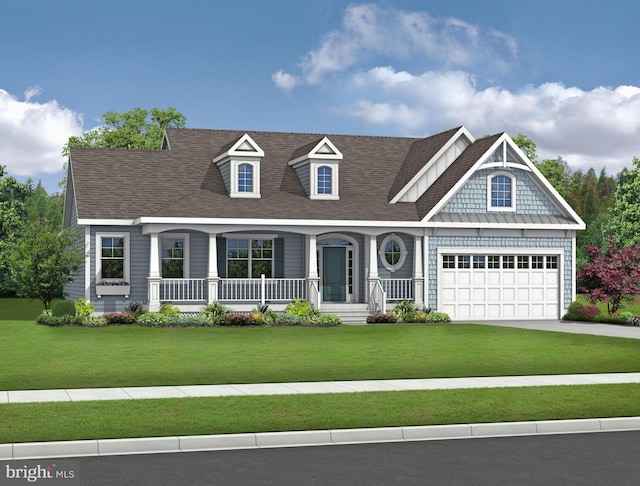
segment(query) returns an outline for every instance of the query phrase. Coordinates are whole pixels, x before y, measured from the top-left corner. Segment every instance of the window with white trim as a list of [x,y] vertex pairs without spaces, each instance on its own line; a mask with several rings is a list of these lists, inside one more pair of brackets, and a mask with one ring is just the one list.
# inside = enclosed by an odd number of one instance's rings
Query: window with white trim
[[243,163],[238,165],[238,173],[237,180],[238,178],[237,193],[253,193],[253,166],[247,163]]
[[163,278],[189,278],[189,234],[163,234],[161,237],[161,274]]
[[129,233],[121,233],[117,234],[105,233],[96,233],[96,256],[96,283],[129,282],[130,269],[129,244]]
[[273,274],[273,239],[227,239],[227,274],[228,278],[259,278],[263,273],[266,278],[271,278]]
[[489,211],[515,211],[515,193],[516,181],[512,174],[504,172],[505,173],[494,173],[489,175],[487,181],[487,199]]
[[394,234],[390,234],[383,239],[380,246],[379,253],[380,259],[384,267],[389,271],[394,272],[401,268],[405,261],[407,253],[406,246],[402,238]]
[[328,166],[321,166],[316,170],[318,171],[317,178],[317,191],[318,195],[329,195],[333,193],[332,186],[332,168]]

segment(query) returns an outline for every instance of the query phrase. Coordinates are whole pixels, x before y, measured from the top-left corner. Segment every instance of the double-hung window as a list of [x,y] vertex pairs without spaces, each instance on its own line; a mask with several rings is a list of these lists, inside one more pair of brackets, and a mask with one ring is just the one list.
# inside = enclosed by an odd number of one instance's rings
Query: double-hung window
[[273,239],[227,239],[227,274],[229,278],[259,278],[263,273],[267,278],[271,278],[273,274]]
[[129,233],[116,234],[98,233],[96,235],[97,256],[96,263],[96,278],[98,283],[103,282],[112,282],[116,281],[129,282]]
[[163,235],[161,238],[161,269],[163,278],[188,278],[188,235]]

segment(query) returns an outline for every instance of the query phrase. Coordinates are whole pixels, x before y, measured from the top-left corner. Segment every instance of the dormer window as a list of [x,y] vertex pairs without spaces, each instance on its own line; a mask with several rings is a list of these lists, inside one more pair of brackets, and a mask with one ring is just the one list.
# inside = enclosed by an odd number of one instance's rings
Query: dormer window
[[487,196],[488,202],[488,211],[515,211],[515,177],[511,174],[506,172],[502,173],[493,173],[489,175],[487,180],[488,192]]
[[223,152],[212,160],[219,168],[224,182],[230,197],[260,198],[260,162],[265,153],[247,133],[239,139],[229,145]]
[[238,193],[253,193],[253,166],[247,163],[243,163],[238,166]]
[[310,199],[316,199],[335,200],[339,199],[339,161],[343,158],[342,154],[328,138],[325,137],[319,141],[313,142],[297,150],[294,154],[293,160],[289,161],[289,165],[292,166]]

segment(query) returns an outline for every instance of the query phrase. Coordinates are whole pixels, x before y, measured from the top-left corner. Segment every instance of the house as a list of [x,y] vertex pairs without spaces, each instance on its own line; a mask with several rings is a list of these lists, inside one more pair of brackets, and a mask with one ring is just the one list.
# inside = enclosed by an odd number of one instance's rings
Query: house
[[425,138],[414,138],[192,129],[167,129],[161,151],[72,148],[69,157],[64,217],[65,227],[80,227],[88,254],[83,268],[65,290],[70,299],[90,299],[97,312],[117,312],[133,302],[142,302],[150,310],[157,310],[163,302],[172,301],[184,311],[198,310],[207,303],[218,301],[243,311],[263,301],[280,308],[295,298],[305,298],[321,310],[381,311],[402,298],[448,313],[454,320],[511,319],[558,319],[575,298],[576,232],[586,225],[505,133],[475,139],[464,126]]

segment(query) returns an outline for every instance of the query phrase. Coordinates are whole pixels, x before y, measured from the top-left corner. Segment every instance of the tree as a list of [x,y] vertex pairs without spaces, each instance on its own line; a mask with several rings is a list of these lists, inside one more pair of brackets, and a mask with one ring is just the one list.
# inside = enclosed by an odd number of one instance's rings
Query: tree
[[587,247],[588,261],[580,270],[578,274],[578,280],[593,305],[598,301],[607,303],[607,308],[610,315],[616,312],[621,307],[623,302],[632,302],[640,293],[640,245],[622,248],[616,245],[612,238],[608,238],[606,247],[602,249],[594,246]]
[[512,140],[524,153],[530,161],[536,164],[537,162],[536,144],[522,133],[518,133]]
[[621,246],[631,246],[640,243],[640,158],[635,157],[632,162],[633,168],[630,170],[624,170],[619,174],[617,186],[615,192],[615,201],[610,210],[610,217],[605,229],[608,234],[612,235],[616,243]]
[[63,149],[63,156],[69,156],[69,147],[90,147],[139,149],[148,150],[160,149],[165,128],[183,128],[186,123],[186,117],[171,106],[165,110],[154,108],[147,110],[138,107],[123,113],[110,111],[101,116],[105,125],[85,133],[81,137],[72,136]]
[[8,250],[10,245],[18,239],[21,230],[27,220],[27,211],[25,202],[28,194],[28,189],[26,185],[18,182],[15,178],[7,176],[5,171],[5,167],[0,165],[0,295],[6,295],[11,296],[15,295],[17,288],[17,284],[12,279],[8,264]]
[[571,179],[571,170],[565,160],[560,155],[555,159],[546,159],[535,164],[537,168],[558,192],[561,196],[565,197],[568,193],[569,187],[569,183]]
[[18,286],[18,295],[30,298],[37,298],[43,302],[45,309],[49,309],[52,300],[63,295],[64,285],[72,281],[71,275],[77,272],[85,257],[83,246],[77,244],[79,237],[77,233],[69,229],[65,229],[60,232],[50,230],[45,224],[38,222],[25,229],[22,234],[20,240],[11,245],[9,255],[9,265],[13,276]]

